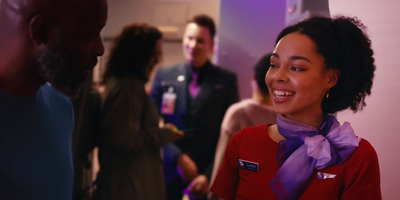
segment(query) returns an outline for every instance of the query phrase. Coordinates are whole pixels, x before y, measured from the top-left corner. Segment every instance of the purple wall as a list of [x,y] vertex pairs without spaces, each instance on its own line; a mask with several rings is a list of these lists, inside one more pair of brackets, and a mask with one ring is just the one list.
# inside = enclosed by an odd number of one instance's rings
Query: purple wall
[[218,43],[217,58],[218,64],[237,73],[238,77],[239,91],[241,99],[247,98],[251,97],[251,89],[250,82],[253,76],[253,67],[260,57],[274,49],[274,42],[279,32],[283,29],[285,21],[285,1],[281,0],[221,0],[220,9],[220,17],[218,39]]

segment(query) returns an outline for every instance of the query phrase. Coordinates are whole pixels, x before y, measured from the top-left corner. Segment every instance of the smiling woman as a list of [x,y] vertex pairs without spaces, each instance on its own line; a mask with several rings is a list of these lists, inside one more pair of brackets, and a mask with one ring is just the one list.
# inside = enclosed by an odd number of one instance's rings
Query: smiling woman
[[[379,165],[375,150],[367,140],[357,137],[347,121],[342,125],[330,114],[349,108],[355,112],[362,109],[365,105],[364,98],[370,94],[375,68],[373,54],[369,38],[363,31],[364,27],[358,19],[344,17],[332,18],[315,17],[286,28],[279,34],[275,48],[271,58],[271,66],[265,78],[266,83],[273,99],[273,110],[278,113],[277,124],[260,126],[243,129],[234,135],[226,151],[225,159],[213,185],[211,191],[225,199],[342,199],[381,199]],[[257,170],[239,164],[242,159],[256,166]]]
[[[266,76],[266,83],[270,90],[274,103],[274,108],[275,112],[282,114],[294,120],[308,124],[318,128],[322,117],[311,117],[314,116],[322,116],[321,102],[328,90],[337,83],[338,71],[331,69],[325,69],[324,59],[321,55],[317,53],[317,45],[307,36],[298,32],[294,32],[287,35],[279,41],[271,58],[271,67]],[[313,121],[315,119],[318,121]]]

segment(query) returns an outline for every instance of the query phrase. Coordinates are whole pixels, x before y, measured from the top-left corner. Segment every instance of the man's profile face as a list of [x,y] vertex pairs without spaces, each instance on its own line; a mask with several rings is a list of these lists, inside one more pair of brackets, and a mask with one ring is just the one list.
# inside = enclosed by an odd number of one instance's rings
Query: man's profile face
[[208,59],[209,54],[213,53],[213,47],[214,43],[210,33],[210,30],[206,27],[200,26],[194,23],[187,24],[183,38],[183,50],[186,61],[190,65],[194,67],[199,67],[203,66]]
[[71,96],[75,94],[90,73],[97,62],[97,57],[104,53],[104,48],[100,33],[105,24],[107,16],[107,6],[105,0],[86,0],[81,2],[77,10],[64,12],[70,16],[63,16],[54,33],[54,38],[50,41],[47,49],[42,54],[39,59],[41,67],[42,74],[47,81],[63,92]]

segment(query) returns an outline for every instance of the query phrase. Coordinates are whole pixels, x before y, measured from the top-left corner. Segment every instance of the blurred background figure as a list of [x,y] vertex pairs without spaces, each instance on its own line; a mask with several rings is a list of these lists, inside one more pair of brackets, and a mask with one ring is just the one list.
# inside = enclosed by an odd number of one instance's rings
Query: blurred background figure
[[183,136],[183,132],[176,129],[174,125],[167,123],[163,128],[159,128],[159,113],[145,91],[144,86],[148,80],[151,72],[162,57],[161,32],[156,28],[144,23],[135,23],[124,28],[122,32],[116,40],[104,74],[105,90],[102,94],[101,127],[101,133],[98,140],[100,170],[97,176],[97,189],[94,195],[94,199],[165,199],[165,189],[163,180],[162,161],[160,153],[161,146],[165,145]]
[[101,99],[99,89],[96,84],[93,83],[91,75],[86,81],[85,87],[81,91],[79,96],[72,101],[74,109],[76,126],[73,141],[74,180],[73,195],[73,200],[88,200],[92,198],[94,186],[94,180],[98,170],[97,153],[96,145],[97,147],[100,131]]
[[185,61],[170,67],[160,68],[155,75],[153,86],[150,94],[152,99],[158,107],[166,122],[176,124],[178,128],[185,131],[185,137],[164,148],[166,178],[168,199],[173,200],[182,199],[182,191],[192,198],[204,198],[208,190],[208,184],[211,174],[216,146],[223,117],[228,107],[238,101],[238,91],[236,75],[228,70],[216,66],[211,63],[209,57],[214,51],[214,37],[216,33],[215,23],[212,18],[206,15],[197,15],[188,21],[183,36],[183,52]]
[[[252,89],[252,98],[243,100],[230,106],[227,111],[222,122],[220,134],[216,150],[210,185],[214,182],[215,178],[223,160],[226,148],[232,136],[238,131],[246,127],[257,126],[267,124],[272,124],[276,123],[276,115],[272,110],[272,101],[266,84],[265,83],[265,76],[270,66],[270,62],[271,54],[266,54],[257,63],[254,68],[254,76],[251,81]],[[211,197],[210,193],[209,197]]]

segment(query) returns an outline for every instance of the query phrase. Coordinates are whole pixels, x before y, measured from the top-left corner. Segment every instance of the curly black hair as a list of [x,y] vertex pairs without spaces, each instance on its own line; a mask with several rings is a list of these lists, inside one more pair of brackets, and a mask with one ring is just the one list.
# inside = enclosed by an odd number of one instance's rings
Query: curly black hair
[[261,57],[258,61],[254,68],[254,79],[257,83],[258,87],[259,88],[261,93],[264,94],[264,95],[269,93],[268,87],[267,86],[265,82],[265,76],[270,67],[270,60],[272,53],[270,53]]
[[373,53],[371,46],[371,42],[366,32],[366,28],[359,19],[342,16],[338,16],[333,18],[319,17],[313,17],[286,28],[282,31],[277,38],[276,43],[280,41],[282,37],[293,32],[297,32],[305,35],[315,42],[318,52],[325,58],[325,64],[327,69],[339,69],[339,78],[337,84],[330,89],[329,98],[325,98],[322,102],[322,107],[323,113],[334,113],[349,108],[355,113],[360,110],[366,105],[365,100],[366,96],[370,95],[373,82],[375,68]]
[[109,77],[113,76],[120,78],[134,76],[146,82],[148,78],[145,71],[148,64],[152,56],[156,55],[155,47],[158,40],[162,38],[162,34],[157,28],[141,22],[137,22],[130,25],[126,26],[118,37],[116,38],[113,49],[111,51],[109,59],[107,63],[107,68],[103,76],[103,80],[105,83]]

